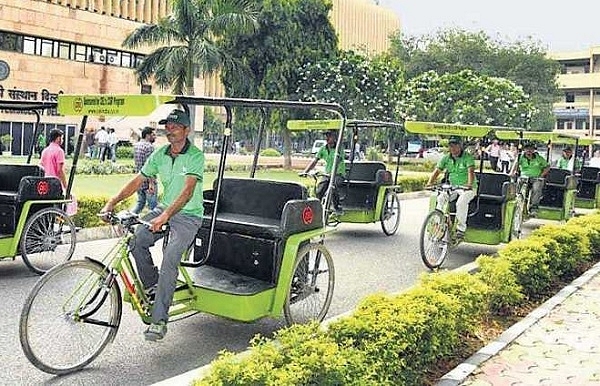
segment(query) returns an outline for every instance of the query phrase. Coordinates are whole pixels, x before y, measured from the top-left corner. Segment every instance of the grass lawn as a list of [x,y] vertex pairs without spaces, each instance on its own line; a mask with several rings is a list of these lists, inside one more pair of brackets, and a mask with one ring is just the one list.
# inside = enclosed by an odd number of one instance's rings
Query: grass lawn
[[[88,196],[104,196],[109,197],[117,193],[123,185],[133,177],[133,175],[104,175],[100,176],[94,175],[85,175],[79,174],[75,176],[73,188],[73,192],[77,197]],[[266,179],[286,181],[292,181],[307,184],[309,180],[299,177],[297,171],[269,170],[262,170],[256,172],[256,177]],[[217,173],[206,173],[204,176],[204,189],[210,189]],[[226,172],[226,176],[237,177],[249,177],[249,172]]]

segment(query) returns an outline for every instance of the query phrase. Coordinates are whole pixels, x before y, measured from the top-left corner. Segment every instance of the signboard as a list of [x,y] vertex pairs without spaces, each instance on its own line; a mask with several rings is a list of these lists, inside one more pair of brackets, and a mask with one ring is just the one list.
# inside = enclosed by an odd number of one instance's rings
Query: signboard
[[589,117],[589,109],[587,108],[577,108],[573,109],[561,108],[554,108],[553,111],[554,115],[560,118],[585,118]]
[[341,129],[342,125],[342,120],[291,120],[287,122],[287,128],[292,131],[318,130],[337,130]]
[[106,94],[88,95],[58,95],[58,112],[63,115],[68,116],[98,115],[111,116],[143,116],[148,115],[154,111],[157,107],[175,99],[169,95],[110,95]]
[[453,136],[476,137],[484,137],[490,132],[496,129],[506,129],[501,127],[470,125],[425,122],[411,121],[407,121],[405,124],[406,131],[415,134],[436,135]]

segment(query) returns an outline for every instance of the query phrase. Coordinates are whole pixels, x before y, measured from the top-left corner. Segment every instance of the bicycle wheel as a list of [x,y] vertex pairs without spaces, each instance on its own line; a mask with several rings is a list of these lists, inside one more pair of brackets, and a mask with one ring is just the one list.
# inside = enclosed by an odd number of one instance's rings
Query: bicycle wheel
[[442,212],[438,210],[434,210],[428,214],[422,227],[420,242],[420,252],[422,260],[427,267],[432,270],[440,267],[443,263],[448,253],[448,240],[449,232],[448,225],[446,218]]
[[20,248],[22,257],[25,264],[34,272],[41,275],[56,265],[69,260],[72,256],[75,248],[76,240],[76,228],[71,218],[62,210],[55,208],[46,208],[37,212],[28,219],[24,228],[20,241]]
[[317,243],[311,243],[300,248],[295,261],[292,278],[284,305],[284,315],[288,325],[306,323],[313,320],[321,322],[327,313],[332,299],[335,277],[333,262],[331,255],[324,245]]
[[511,229],[511,239],[520,239],[522,234],[523,214],[525,206],[525,201],[523,196],[519,194],[516,199],[515,207],[512,220]]
[[114,276],[108,274],[102,266],[85,260],[77,260],[64,263],[51,270],[36,283],[26,301],[20,317],[19,334],[22,348],[26,356],[35,367],[47,373],[61,375],[80,370],[95,359],[116,334],[120,323],[122,304],[120,290]]
[[384,234],[389,236],[395,234],[399,226],[400,220],[400,202],[398,196],[395,192],[388,191],[386,194],[380,217],[381,224]]

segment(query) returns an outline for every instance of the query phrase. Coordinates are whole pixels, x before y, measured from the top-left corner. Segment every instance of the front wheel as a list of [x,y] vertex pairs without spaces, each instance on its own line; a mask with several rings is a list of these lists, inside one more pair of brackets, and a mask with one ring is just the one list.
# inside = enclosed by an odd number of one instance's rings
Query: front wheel
[[311,243],[300,248],[297,254],[290,284],[284,306],[284,314],[287,324],[301,324],[313,321],[322,322],[329,308],[333,294],[335,275],[332,256],[322,243]]
[[19,335],[22,348],[29,361],[40,370],[54,375],[64,375],[81,369],[95,359],[116,334],[120,323],[122,307],[120,290],[114,276],[109,274],[102,265],[83,260],[77,260],[64,263],[51,270],[36,283],[26,301],[20,317]]
[[525,201],[523,195],[518,195],[516,200],[514,212],[512,220],[511,229],[511,239],[520,239],[522,234],[523,217],[525,206]]
[[443,263],[448,253],[449,228],[446,218],[442,212],[438,210],[434,210],[428,214],[422,226],[420,242],[420,252],[423,263],[431,270],[439,268]]
[[381,213],[380,218],[382,229],[385,234],[389,236],[395,234],[399,226],[400,220],[400,202],[397,194],[392,191],[388,191],[385,196],[385,198]]
[[56,265],[69,260],[73,255],[76,243],[76,228],[71,218],[62,210],[55,208],[45,208],[32,215],[27,221],[20,239],[20,245],[21,253],[24,263],[34,272],[41,275]]

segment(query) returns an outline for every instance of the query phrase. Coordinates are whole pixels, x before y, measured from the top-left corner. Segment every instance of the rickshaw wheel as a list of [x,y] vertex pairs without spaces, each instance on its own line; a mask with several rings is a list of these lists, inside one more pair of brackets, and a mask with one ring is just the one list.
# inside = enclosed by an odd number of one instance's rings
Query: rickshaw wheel
[[449,230],[446,218],[442,212],[438,210],[434,210],[427,215],[422,227],[420,241],[420,252],[423,263],[430,269],[437,269],[442,265],[448,253],[448,246]]
[[20,317],[19,335],[22,348],[26,356],[35,367],[50,374],[63,375],[79,370],[94,360],[117,333],[121,317],[122,307],[120,290],[116,281],[108,279],[108,273],[102,265],[84,260],[73,260],[65,263],[51,270],[37,282],[26,301]]
[[511,239],[520,239],[522,234],[523,214],[525,204],[524,199],[521,195],[518,195],[516,201],[515,208],[512,220],[511,229]]
[[76,245],[76,228],[71,218],[62,210],[55,208],[44,208],[33,215],[29,218],[24,228],[20,241],[20,250],[24,263],[34,272],[41,275],[56,265],[69,260],[72,256]]
[[384,233],[389,236],[395,234],[399,226],[400,220],[400,203],[397,193],[388,191],[385,196],[380,218],[382,229]]
[[331,302],[334,287],[335,275],[332,256],[322,243],[310,243],[300,248],[297,254],[290,284],[284,306],[284,314],[287,325],[307,323],[311,321],[321,322],[327,313]]

